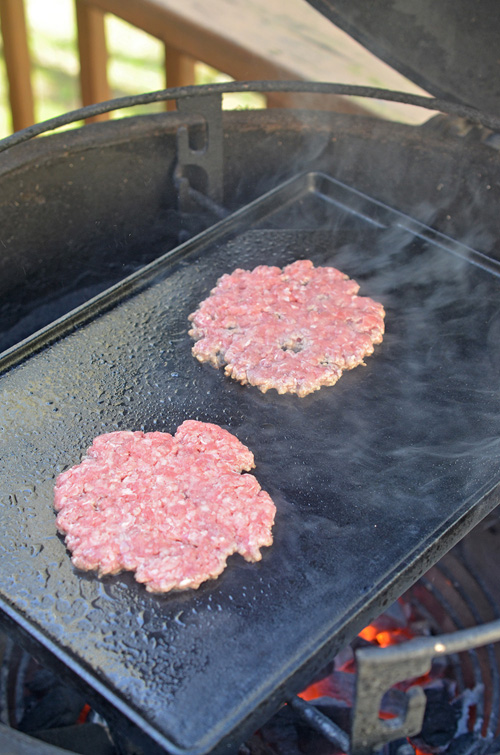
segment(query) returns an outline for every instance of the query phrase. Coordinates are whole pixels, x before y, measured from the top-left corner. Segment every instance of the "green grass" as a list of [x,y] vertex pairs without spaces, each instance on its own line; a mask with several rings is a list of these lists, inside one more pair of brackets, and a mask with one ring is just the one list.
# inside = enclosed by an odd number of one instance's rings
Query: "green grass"
[[[79,72],[76,26],[73,0],[25,0],[29,45],[32,64],[32,83],[35,105],[35,121],[39,122],[80,107]],[[166,86],[162,42],[109,14],[106,18],[106,33],[109,56],[108,75],[113,97],[137,94],[162,89]],[[0,139],[12,132],[5,65],[0,37]],[[264,106],[263,96],[248,94],[228,96],[224,97],[224,108],[247,108]],[[196,67],[196,83],[201,84],[225,81],[231,81],[229,77],[199,62]],[[161,103],[116,112],[112,117],[157,112],[164,109]]]

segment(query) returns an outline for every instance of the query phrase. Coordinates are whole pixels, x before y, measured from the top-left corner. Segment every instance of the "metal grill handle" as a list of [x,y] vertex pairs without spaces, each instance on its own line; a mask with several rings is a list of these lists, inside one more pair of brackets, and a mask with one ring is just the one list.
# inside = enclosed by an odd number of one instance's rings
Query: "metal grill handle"
[[356,691],[352,726],[351,755],[369,755],[380,746],[390,741],[403,737],[416,735],[421,731],[425,711],[426,699],[423,690],[418,687],[413,687],[406,693],[407,705],[405,713],[400,717],[386,721],[379,719],[380,704],[383,694],[396,682],[422,675],[429,672],[433,658],[465,651],[500,641],[500,619],[480,626],[436,637],[424,638],[417,638],[406,643],[383,648],[361,648],[356,651],[357,672]]

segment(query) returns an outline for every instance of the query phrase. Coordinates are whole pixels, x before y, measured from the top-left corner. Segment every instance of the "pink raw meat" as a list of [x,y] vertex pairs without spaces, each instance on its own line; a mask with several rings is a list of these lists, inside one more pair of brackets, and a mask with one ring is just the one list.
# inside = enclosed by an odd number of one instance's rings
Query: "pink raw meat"
[[315,267],[309,259],[292,263],[283,269],[260,265],[252,271],[238,269],[221,277],[210,294],[189,317],[193,324],[189,333],[196,342],[192,350],[195,357],[202,362],[208,362],[218,368],[225,364],[225,374],[241,382],[257,386],[263,393],[273,387],[280,393],[293,393],[304,396],[324,386],[336,384],[343,371],[364,363],[363,358],[373,353],[374,345],[383,341],[385,312],[382,305],[367,297],[358,296],[359,284],[333,267]]
[[216,577],[224,570],[228,556],[238,551],[248,562],[261,560],[260,548],[272,544],[272,529],[276,509],[269,495],[261,489],[254,475],[241,473],[254,467],[254,455],[231,433],[213,424],[189,420],[181,425],[174,436],[162,432],[119,431],[97,437],[82,462],[61,474],[56,481],[54,506],[58,513],[56,526],[64,536],[75,566],[84,570],[97,570],[100,575],[117,573],[123,570],[135,570],[135,578],[153,592],[198,587],[203,581]]

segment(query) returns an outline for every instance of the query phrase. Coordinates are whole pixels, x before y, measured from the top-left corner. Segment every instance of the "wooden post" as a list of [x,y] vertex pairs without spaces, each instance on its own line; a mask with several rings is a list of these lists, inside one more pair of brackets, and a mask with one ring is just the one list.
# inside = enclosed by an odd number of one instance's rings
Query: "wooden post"
[[[78,44],[80,64],[80,79],[82,103],[84,106],[97,103],[111,99],[110,90],[107,77],[107,55],[105,31],[104,14],[100,9],[87,4],[84,0],[75,0],[78,37]],[[109,119],[109,112],[89,119],[88,122],[105,120]]]
[[[195,61],[192,57],[165,43],[164,45],[165,53],[166,85],[168,88],[195,85]],[[166,110],[175,110],[175,101],[167,101],[166,106]]]
[[0,17],[5,61],[9,86],[9,95],[13,130],[17,131],[31,125],[35,122],[31,81],[31,66],[27,38],[26,23],[23,0],[0,0]]

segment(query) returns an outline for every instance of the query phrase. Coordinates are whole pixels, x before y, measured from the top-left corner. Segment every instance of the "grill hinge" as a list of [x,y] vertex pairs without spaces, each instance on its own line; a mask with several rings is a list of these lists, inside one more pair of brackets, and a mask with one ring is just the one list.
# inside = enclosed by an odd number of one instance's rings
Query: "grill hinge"
[[202,97],[196,96],[179,99],[177,105],[179,113],[188,117],[186,123],[180,126],[177,132],[177,163],[174,176],[178,191],[179,210],[183,213],[199,212],[200,204],[203,209],[212,211],[219,219],[227,214],[223,207],[223,139],[222,116],[222,94],[214,93]]

